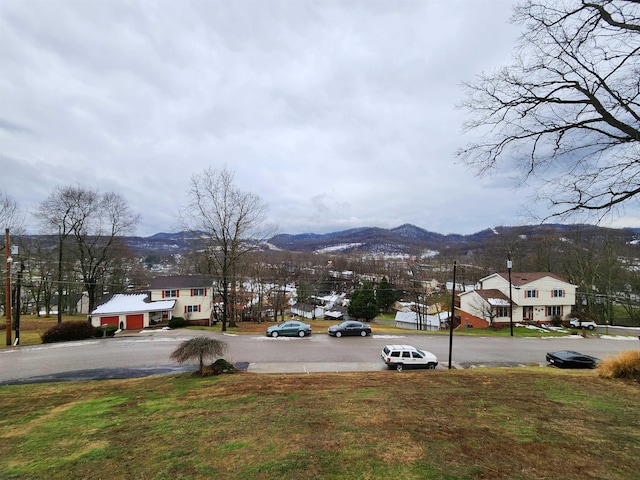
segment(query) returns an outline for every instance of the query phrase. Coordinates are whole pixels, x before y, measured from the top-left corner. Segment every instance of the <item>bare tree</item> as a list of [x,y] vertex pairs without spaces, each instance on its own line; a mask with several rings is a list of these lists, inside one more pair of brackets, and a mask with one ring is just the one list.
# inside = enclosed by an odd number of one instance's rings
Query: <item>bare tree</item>
[[223,304],[222,313],[222,331],[226,331],[228,321],[231,317],[232,299],[232,290],[237,277],[241,259],[256,248],[271,235],[272,230],[264,227],[267,208],[258,196],[252,193],[242,191],[234,184],[234,174],[224,167],[219,170],[209,168],[191,178],[191,186],[188,192],[188,203],[181,216],[183,226],[194,233],[203,243],[204,251],[210,261],[208,262]]
[[[95,308],[99,287],[101,292],[102,282],[108,274],[114,251],[121,246],[121,237],[132,230],[139,217],[132,213],[123,197],[115,193],[104,193],[78,186],[69,186],[56,189],[38,208],[36,215],[42,222],[46,230],[58,232],[58,298],[59,306],[62,295],[62,265],[63,251],[67,238],[72,238],[73,242],[65,247],[74,254],[78,263],[83,283],[88,295],[90,313]],[[58,308],[58,322],[61,322],[61,308]]]
[[24,215],[15,200],[5,192],[0,192],[0,227],[2,227],[2,232],[8,228],[16,233],[23,228],[24,220]]
[[464,128],[480,132],[482,140],[458,152],[459,157],[482,175],[501,165],[510,170],[518,171],[521,182],[541,185],[536,197],[550,206],[548,217],[564,218],[580,214],[602,218],[616,208],[631,204],[640,192],[640,2],[636,0],[527,0],[515,9],[514,21],[523,25],[524,29],[513,63],[494,73],[480,75],[472,82],[466,83],[467,98],[463,105],[471,114]]

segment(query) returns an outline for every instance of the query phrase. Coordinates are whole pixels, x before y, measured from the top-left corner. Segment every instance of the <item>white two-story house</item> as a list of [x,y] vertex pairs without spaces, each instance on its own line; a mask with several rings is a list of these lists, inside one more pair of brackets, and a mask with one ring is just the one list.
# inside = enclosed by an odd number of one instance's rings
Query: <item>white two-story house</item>
[[114,325],[122,329],[138,329],[152,326],[175,317],[182,317],[191,325],[209,325],[212,320],[213,297],[212,280],[204,276],[163,276],[154,278],[151,282],[149,292],[141,293],[117,294],[91,312],[91,323],[95,326]]
[[212,318],[213,298],[212,280],[208,277],[200,275],[177,275],[173,276],[157,276],[150,282],[150,302],[165,300],[175,300],[175,305],[171,313],[171,317],[183,317],[189,325],[209,325]]
[[[563,318],[571,312],[575,304],[576,286],[551,273],[541,272],[531,273],[511,273],[511,298],[513,302],[513,323],[532,323],[536,324],[549,323],[555,317]],[[470,325],[477,327],[500,326],[510,322],[510,286],[508,273],[495,273],[481,279],[477,289],[460,294],[460,317],[463,326]]]

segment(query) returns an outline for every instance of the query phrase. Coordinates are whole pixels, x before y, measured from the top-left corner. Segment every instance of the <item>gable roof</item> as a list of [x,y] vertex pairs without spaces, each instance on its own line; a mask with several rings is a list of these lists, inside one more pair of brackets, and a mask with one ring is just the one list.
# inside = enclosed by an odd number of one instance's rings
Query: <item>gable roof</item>
[[510,302],[509,297],[499,290],[495,289],[488,289],[484,290],[475,290],[476,293],[488,303],[492,306],[509,306]]
[[93,315],[121,314],[128,313],[138,313],[165,310],[173,310],[176,300],[150,301],[147,293],[139,294],[117,294],[105,303],[99,306],[90,313]]
[[199,288],[210,288],[213,282],[212,282],[211,278],[204,275],[175,275],[173,276],[159,276],[152,279],[150,283],[150,289],[156,290],[161,289]]
[[[526,285],[533,282],[541,279],[547,277],[554,279],[561,282],[568,283],[566,280],[550,272],[516,272],[518,273],[511,272],[511,281],[512,285],[517,287]],[[487,279],[494,276],[498,276],[507,282],[509,281],[509,277],[508,272],[497,272],[481,279],[480,278],[480,283]]]

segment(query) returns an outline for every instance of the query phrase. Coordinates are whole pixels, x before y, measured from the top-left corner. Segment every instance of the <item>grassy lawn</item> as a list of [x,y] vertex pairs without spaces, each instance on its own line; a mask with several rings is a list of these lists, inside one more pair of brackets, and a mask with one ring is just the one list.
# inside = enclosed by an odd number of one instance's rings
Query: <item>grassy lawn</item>
[[0,452],[0,478],[95,479],[243,479],[426,479],[528,479],[551,478],[578,479],[636,479],[640,466],[640,384],[600,378],[592,371],[566,371],[538,368],[395,372],[299,375],[259,375],[243,373],[201,379],[186,374],[130,380],[10,386],[0,387]]

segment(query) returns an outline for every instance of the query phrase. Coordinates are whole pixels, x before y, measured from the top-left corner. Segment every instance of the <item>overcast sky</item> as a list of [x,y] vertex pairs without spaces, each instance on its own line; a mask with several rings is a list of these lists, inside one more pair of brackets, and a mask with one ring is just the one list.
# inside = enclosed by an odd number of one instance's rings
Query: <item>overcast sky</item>
[[[357,227],[395,227],[407,222],[440,233],[472,233],[492,226],[534,223],[524,212],[529,193],[512,182],[508,172],[481,180],[456,161],[455,151],[471,139],[462,133],[463,111],[455,107],[464,98],[460,83],[508,62],[520,27],[510,24],[512,0],[372,0],[364,1],[122,0],[0,0],[0,188],[28,212],[60,185],[77,185],[120,193],[142,218],[136,234],[145,235],[178,230],[178,213],[192,176],[208,167],[234,170],[237,186],[261,197],[269,206],[270,220],[277,224],[281,233],[323,233]],[[621,220],[619,226],[632,225],[631,219]]]

